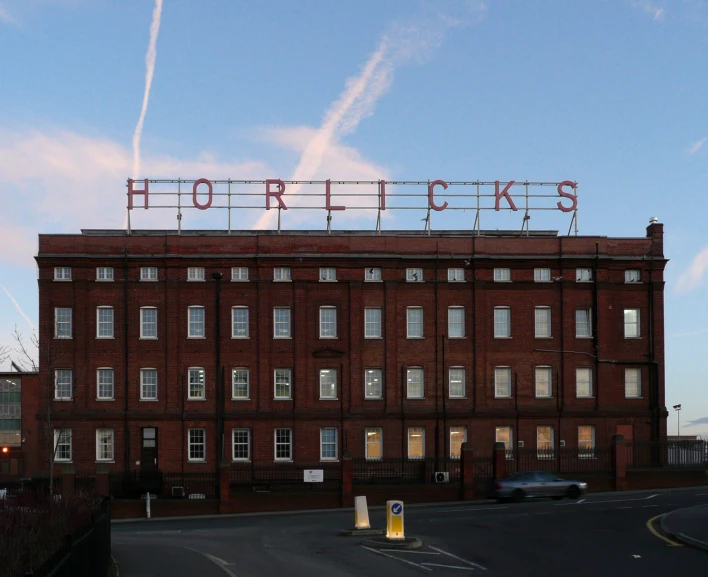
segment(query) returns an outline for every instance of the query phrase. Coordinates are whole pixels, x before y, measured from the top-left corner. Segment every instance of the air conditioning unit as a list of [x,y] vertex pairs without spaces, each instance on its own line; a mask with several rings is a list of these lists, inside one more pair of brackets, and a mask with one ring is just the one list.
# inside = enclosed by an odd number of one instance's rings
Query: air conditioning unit
[[185,491],[184,487],[172,487],[172,497],[184,497],[185,495]]
[[434,479],[435,483],[449,483],[449,472],[435,472],[434,475]]
[[523,448],[524,446],[524,441],[519,440],[517,443],[517,445],[519,448]]
[[565,447],[565,442],[564,440],[560,440],[560,447]]

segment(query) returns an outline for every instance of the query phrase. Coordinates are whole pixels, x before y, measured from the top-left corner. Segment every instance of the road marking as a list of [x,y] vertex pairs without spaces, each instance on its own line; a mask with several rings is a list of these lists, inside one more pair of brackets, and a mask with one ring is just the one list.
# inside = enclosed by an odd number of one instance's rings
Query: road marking
[[220,568],[231,577],[238,577],[228,567],[229,564],[225,561],[209,554],[200,551],[186,546],[174,545],[197,553],[205,557]]
[[627,499],[622,499],[602,500],[598,501],[592,500],[589,501],[585,500],[579,501],[572,503],[562,503],[556,504],[553,506],[573,506],[581,504],[587,505],[591,505],[605,503],[621,503],[626,502],[645,501],[653,498],[659,496],[659,494],[654,494],[646,497]]
[[452,509],[438,510],[437,513],[458,512],[481,511],[507,509],[510,507],[506,506],[500,506],[498,507],[478,507],[474,508]]
[[363,545],[361,547],[372,552],[394,559],[403,562],[423,569],[429,571],[433,570],[421,564],[415,563],[411,561],[397,557],[393,555],[388,554],[376,549]]
[[653,526],[653,522],[659,519],[666,514],[660,514],[648,520],[646,524],[647,527],[654,536],[659,538],[666,542],[670,546],[683,547],[683,545],[672,540],[660,534]]
[[422,565],[429,566],[437,567],[450,568],[457,569],[461,570],[474,571],[475,569],[471,567],[449,565],[432,563],[422,563]]
[[576,502],[578,504],[582,503],[586,501],[586,499],[581,499]]
[[436,555],[440,555],[440,553],[436,552],[427,551],[407,550],[396,550],[397,553],[410,553],[419,554]]
[[467,560],[448,552],[442,550],[431,545],[429,547],[434,550],[458,560],[459,561],[466,563],[472,566],[483,570],[487,570],[486,568],[476,563]]
[[642,508],[650,508],[657,507],[660,505],[646,505],[642,506]]

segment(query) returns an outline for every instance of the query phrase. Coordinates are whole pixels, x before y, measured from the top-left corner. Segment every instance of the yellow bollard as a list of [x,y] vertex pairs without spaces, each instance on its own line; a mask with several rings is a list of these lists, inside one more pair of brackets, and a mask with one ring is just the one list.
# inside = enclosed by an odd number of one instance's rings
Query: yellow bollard
[[387,502],[387,527],[386,536],[388,539],[401,540],[405,540],[404,531],[404,505],[402,501],[392,500]]

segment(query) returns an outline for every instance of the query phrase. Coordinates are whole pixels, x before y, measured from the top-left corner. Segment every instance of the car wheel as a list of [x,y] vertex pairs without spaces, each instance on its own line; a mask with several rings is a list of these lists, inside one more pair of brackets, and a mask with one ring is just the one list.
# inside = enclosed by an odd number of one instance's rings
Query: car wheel
[[567,496],[571,499],[575,499],[579,498],[580,494],[580,489],[576,486],[574,485],[569,488],[567,492]]
[[518,489],[514,490],[511,497],[513,502],[517,503],[522,502],[525,498],[525,494],[522,490]]

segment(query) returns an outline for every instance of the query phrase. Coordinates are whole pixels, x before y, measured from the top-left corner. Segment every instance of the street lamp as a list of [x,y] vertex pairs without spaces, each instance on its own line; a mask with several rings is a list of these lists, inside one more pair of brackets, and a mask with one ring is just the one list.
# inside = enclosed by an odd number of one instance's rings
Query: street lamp
[[678,440],[680,443],[680,411],[682,407],[681,404],[673,405],[673,409],[677,412],[677,432]]

